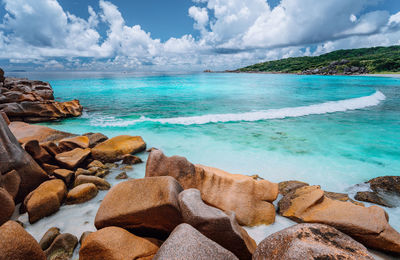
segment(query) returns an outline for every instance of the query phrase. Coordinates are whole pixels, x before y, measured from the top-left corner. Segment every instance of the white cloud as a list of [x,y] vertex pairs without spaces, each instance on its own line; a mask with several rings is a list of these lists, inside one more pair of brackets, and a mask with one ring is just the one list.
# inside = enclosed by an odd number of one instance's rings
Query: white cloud
[[[283,0],[272,9],[266,0],[193,0],[193,6],[189,8],[188,14],[194,21],[194,28],[200,32],[200,36],[196,38],[189,34],[176,38],[171,38],[163,42],[142,29],[140,25],[127,25],[116,5],[109,1],[99,0],[99,12],[88,6],[89,17],[84,19],[65,11],[56,0],[3,0],[6,13],[0,26],[0,59],[6,59],[14,63],[26,61],[41,65],[46,69],[76,68],[97,70],[102,69],[121,68],[142,70],[150,68],[165,70],[231,69],[266,60],[303,55],[315,55],[342,48],[352,48],[396,44],[400,44],[400,12],[390,16],[387,11],[377,10],[365,13],[365,8],[379,2],[379,0]],[[100,24],[107,27],[106,34],[101,36],[98,28]],[[311,52],[309,45],[317,46],[315,51]]]

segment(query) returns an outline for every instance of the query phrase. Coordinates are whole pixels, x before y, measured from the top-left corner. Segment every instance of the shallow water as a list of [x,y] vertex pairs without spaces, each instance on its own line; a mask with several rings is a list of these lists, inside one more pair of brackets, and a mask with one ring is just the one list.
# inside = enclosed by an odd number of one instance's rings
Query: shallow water
[[[371,77],[313,76],[253,74],[128,75],[87,75],[76,77],[72,75],[47,75],[33,74],[28,77],[51,81],[57,100],[79,99],[85,108],[83,117],[45,124],[50,127],[79,134],[87,132],[101,132],[109,136],[124,134],[142,135],[149,147],[161,148],[168,155],[183,155],[193,162],[218,167],[233,173],[255,174],[275,182],[294,179],[322,186],[325,190],[355,194],[353,185],[360,183],[377,176],[400,174],[400,79]],[[286,219],[280,219],[273,227],[250,231],[259,240],[272,231],[291,224]],[[397,209],[388,209],[391,224],[400,231],[400,215]],[[137,177],[144,176],[144,166],[134,170]],[[42,233],[46,227],[41,226]]]

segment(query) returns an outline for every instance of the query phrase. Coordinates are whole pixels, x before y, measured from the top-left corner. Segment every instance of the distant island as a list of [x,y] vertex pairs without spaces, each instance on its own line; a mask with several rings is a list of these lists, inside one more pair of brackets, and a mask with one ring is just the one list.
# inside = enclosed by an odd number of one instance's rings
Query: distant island
[[388,47],[379,47],[355,49],[333,51],[329,53],[318,56],[308,56],[282,59],[278,60],[265,62],[226,72],[233,72],[238,73],[242,72],[253,73],[291,73],[311,75],[311,74],[328,75],[348,75],[361,74],[384,73],[400,73],[400,46],[392,46]]

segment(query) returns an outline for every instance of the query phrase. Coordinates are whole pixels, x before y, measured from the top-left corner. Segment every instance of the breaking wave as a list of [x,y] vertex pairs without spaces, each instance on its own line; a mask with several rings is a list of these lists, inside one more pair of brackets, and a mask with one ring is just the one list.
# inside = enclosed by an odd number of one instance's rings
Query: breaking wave
[[244,121],[256,121],[272,119],[280,119],[294,117],[300,117],[310,115],[316,115],[339,112],[343,112],[351,110],[355,110],[378,105],[382,101],[386,98],[384,94],[377,90],[374,94],[362,97],[335,101],[331,101],[307,106],[291,107],[276,109],[272,109],[257,111],[241,113],[215,114],[210,114],[198,116],[167,118],[159,118],[155,119],[144,117],[139,118],[141,119],[129,120],[110,118],[97,119],[94,125],[103,126],[110,126],[125,127],[127,126],[145,122],[154,122],[164,124],[193,125],[198,125],[210,123],[214,123]]

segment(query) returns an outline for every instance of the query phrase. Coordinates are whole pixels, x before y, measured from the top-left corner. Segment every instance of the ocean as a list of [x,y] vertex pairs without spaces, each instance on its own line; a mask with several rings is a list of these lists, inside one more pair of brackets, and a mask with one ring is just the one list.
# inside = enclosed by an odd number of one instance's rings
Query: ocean
[[[365,185],[357,185],[377,176],[400,175],[400,79],[362,76],[315,76],[260,74],[199,73],[189,74],[115,74],[111,73],[53,74],[32,73],[28,78],[49,81],[54,89],[56,100],[63,101],[78,98],[85,109],[82,117],[43,124],[59,130],[80,134],[88,132],[101,132],[111,137],[123,134],[142,136],[149,147],[158,147],[166,154],[184,156],[191,162],[217,167],[232,173],[253,174],[274,182],[289,180],[298,180],[321,186],[323,190],[348,193],[352,196],[359,190],[368,189]],[[248,229],[251,234],[262,238],[272,230],[291,225],[290,221],[280,218],[276,225],[256,230]],[[396,209],[389,209],[390,223],[400,231],[400,212]],[[144,164],[128,174],[134,178],[144,177]]]

